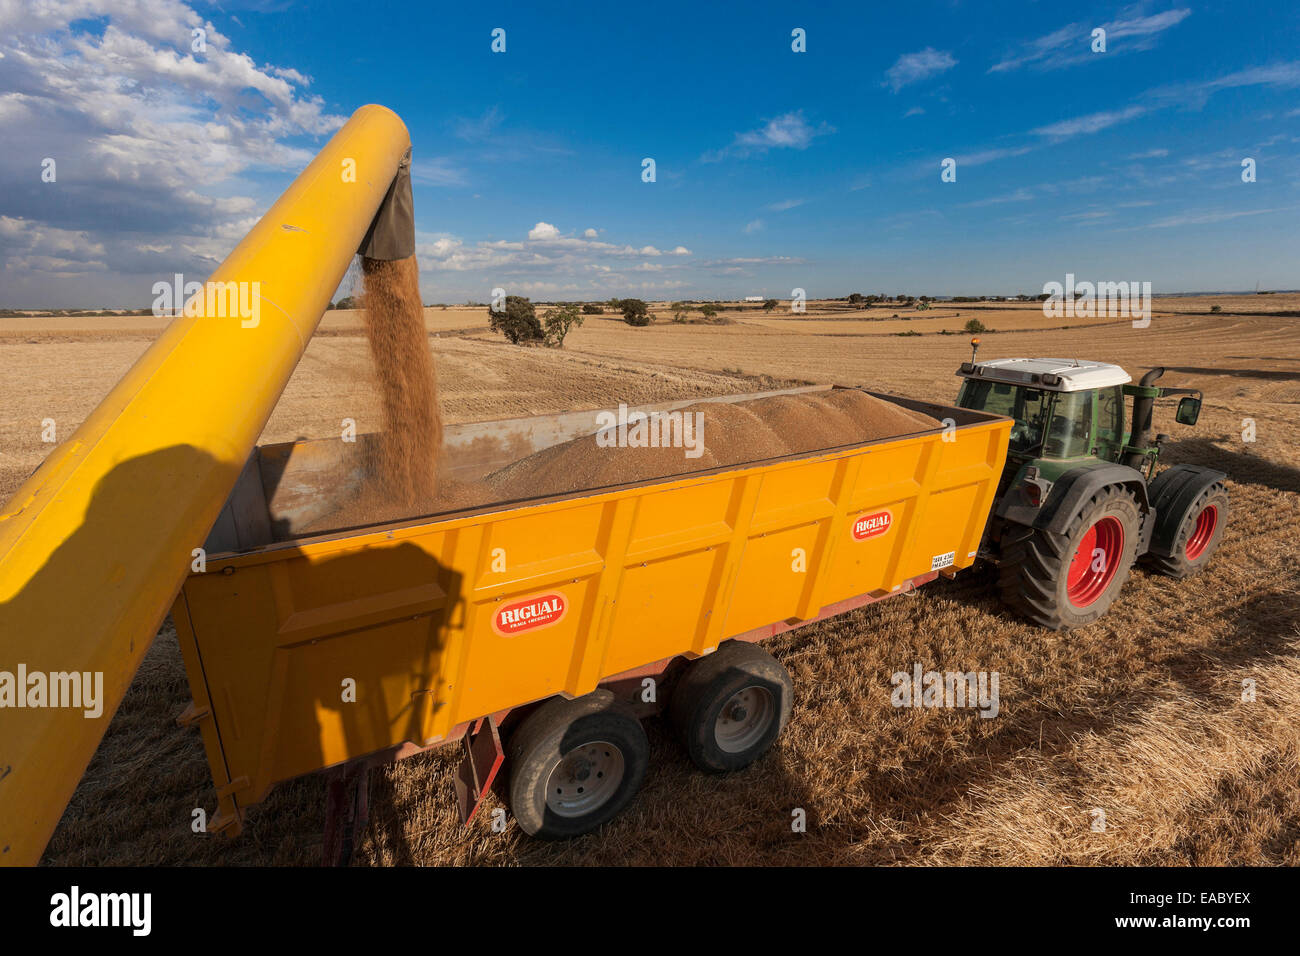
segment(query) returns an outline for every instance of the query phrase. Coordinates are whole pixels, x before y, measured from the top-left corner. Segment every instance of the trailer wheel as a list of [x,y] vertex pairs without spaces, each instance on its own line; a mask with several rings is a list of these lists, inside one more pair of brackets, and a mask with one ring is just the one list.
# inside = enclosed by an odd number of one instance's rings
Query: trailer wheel
[[1183,514],[1169,547],[1171,554],[1167,556],[1150,553],[1143,557],[1144,562],[1159,573],[1178,579],[1189,577],[1201,571],[1208,563],[1220,544],[1228,515],[1228,491],[1221,482],[1215,482],[1207,487],[1191,504]]
[[688,665],[669,701],[669,718],[693,762],[704,771],[718,773],[741,769],[766,753],[788,722],[793,703],[793,685],[787,670],[763,648],[745,641],[724,642],[717,651]]
[[578,836],[599,827],[625,808],[642,785],[649,758],[649,743],[640,722],[617,704],[613,693],[603,689],[573,700],[553,699],[529,716],[510,739],[508,750],[511,766],[509,796],[512,812],[526,834],[545,839],[558,839]]
[[1132,494],[1118,485],[1099,490],[1078,512],[1063,534],[1017,525],[1009,526],[1003,535],[998,585],[1003,602],[1032,622],[1054,630],[1064,630],[1092,623],[1109,609],[1127,579],[1135,559],[1139,533],[1139,513]]

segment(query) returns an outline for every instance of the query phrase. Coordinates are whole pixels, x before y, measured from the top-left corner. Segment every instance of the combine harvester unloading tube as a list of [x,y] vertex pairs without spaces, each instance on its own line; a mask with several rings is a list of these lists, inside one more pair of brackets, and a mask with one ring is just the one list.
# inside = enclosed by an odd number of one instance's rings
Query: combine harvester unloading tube
[[[401,259],[415,252],[409,174],[410,137],[400,118],[381,106],[360,108],[210,277],[204,291],[177,317],[70,438],[58,446],[0,511],[0,670],[49,675],[102,675],[102,713],[89,718],[81,708],[12,705],[0,709],[0,864],[31,865],[38,861],[140,664],[344,274],[358,251],[372,258]],[[252,314],[234,307],[242,291]],[[14,688],[27,705],[27,687]]]

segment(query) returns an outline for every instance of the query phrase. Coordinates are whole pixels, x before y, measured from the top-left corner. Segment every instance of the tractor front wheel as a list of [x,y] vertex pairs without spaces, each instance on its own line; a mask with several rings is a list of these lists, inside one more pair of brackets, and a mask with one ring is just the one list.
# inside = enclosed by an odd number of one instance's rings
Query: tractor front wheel
[[1228,491],[1222,482],[1216,482],[1205,488],[1187,508],[1176,527],[1172,541],[1161,542],[1170,553],[1166,555],[1149,552],[1143,559],[1151,568],[1164,575],[1178,579],[1191,576],[1201,571],[1208,563],[1220,544],[1228,516]]
[[1078,512],[1062,534],[1021,526],[1010,526],[1003,534],[998,588],[1004,603],[1034,623],[1058,631],[1091,624],[1110,608],[1128,577],[1136,556],[1140,520],[1137,505],[1129,491],[1116,485],[1099,491]]

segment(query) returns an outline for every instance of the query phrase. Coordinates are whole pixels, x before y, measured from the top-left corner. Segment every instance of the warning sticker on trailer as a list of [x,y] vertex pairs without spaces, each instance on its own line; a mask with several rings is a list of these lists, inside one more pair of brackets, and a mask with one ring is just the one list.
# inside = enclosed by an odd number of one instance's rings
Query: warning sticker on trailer
[[932,558],[931,570],[937,570],[952,566],[955,559],[955,552],[948,552],[948,553],[937,555]]

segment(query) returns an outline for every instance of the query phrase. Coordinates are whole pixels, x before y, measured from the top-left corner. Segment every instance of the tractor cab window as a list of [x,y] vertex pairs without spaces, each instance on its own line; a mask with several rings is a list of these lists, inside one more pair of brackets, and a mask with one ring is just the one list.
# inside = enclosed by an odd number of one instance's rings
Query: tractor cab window
[[1005,416],[1016,420],[1011,430],[1009,447],[1011,452],[1028,455],[1037,454],[1042,443],[1051,405],[1051,393],[1042,390],[985,380],[965,379],[958,400],[958,406]]
[[1057,393],[1046,438],[1043,447],[1043,457],[1061,459],[1090,455],[1093,443],[1093,391],[1088,391]]

